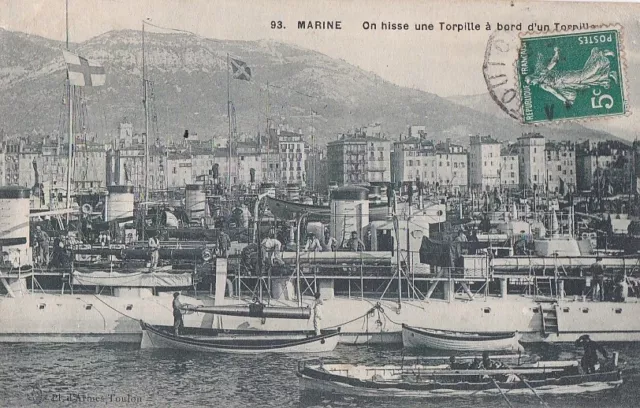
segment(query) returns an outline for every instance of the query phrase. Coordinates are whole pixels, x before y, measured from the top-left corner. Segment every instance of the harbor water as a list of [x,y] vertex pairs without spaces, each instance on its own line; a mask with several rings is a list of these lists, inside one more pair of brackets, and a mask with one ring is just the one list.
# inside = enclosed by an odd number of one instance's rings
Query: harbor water
[[[192,353],[168,350],[141,350],[135,346],[36,344],[0,344],[0,353],[3,357],[0,373],[0,407],[38,406],[49,407],[95,406],[122,407],[163,407],[167,406],[244,408],[251,407],[428,407],[433,406],[456,407],[508,407],[506,401],[499,396],[476,399],[431,399],[425,400],[403,399],[368,399],[301,393],[295,373],[298,359],[308,357],[272,355],[244,356]],[[599,394],[559,397],[544,396],[544,401],[551,407],[599,408],[604,407],[637,407],[640,399],[640,377],[632,375],[640,370],[640,344],[606,344],[607,351],[620,351],[620,360],[626,375],[624,384],[620,389]],[[402,357],[401,348],[341,346],[333,352],[324,356],[347,362],[383,364]],[[567,359],[580,357],[571,345],[528,347],[526,353],[548,359],[558,358]],[[535,396],[525,397],[507,396],[513,407],[539,407],[541,403]]]

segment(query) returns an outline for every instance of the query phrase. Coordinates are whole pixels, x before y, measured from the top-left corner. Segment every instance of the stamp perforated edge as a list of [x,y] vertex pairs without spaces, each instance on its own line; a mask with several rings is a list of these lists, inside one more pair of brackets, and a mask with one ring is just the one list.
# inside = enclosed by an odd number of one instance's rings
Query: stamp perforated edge
[[[519,84],[518,64],[520,52],[520,46],[522,38],[543,37],[557,35],[576,34],[587,33],[609,29],[615,29],[619,32],[618,39],[618,50],[620,58],[620,65],[622,92],[625,103],[625,111],[623,114],[603,116],[588,116],[576,118],[566,118],[549,121],[525,122],[523,114],[519,122],[523,125],[534,127],[538,127],[571,123],[597,122],[612,120],[623,117],[628,117],[632,115],[631,106],[631,100],[629,96],[629,85],[627,77],[627,72],[628,68],[627,63],[625,43],[625,34],[624,27],[618,23],[594,25],[587,29],[564,31],[557,30],[545,31],[528,31],[518,33],[519,45],[517,49],[517,57],[513,64],[513,71],[515,80]],[[521,93],[518,91],[518,97],[520,104],[520,109],[523,109]]]

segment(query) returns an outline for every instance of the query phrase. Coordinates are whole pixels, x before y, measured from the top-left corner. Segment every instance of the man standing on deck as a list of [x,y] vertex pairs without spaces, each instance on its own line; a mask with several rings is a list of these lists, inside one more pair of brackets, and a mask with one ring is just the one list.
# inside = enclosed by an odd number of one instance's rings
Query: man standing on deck
[[151,252],[150,268],[149,272],[150,272],[154,271],[158,264],[159,260],[159,239],[156,237],[150,237],[149,240],[149,245]]
[[313,323],[316,336],[319,336],[321,333],[321,327],[320,320],[322,320],[321,306],[323,305],[322,299],[320,297],[320,292],[316,292],[314,295],[315,299],[313,310]]
[[268,238],[266,238],[262,241],[261,245],[263,261],[266,265],[271,266],[275,264],[284,265],[284,263],[280,256],[280,253],[282,245],[280,241],[275,238],[275,234],[272,232],[270,232]]
[[176,337],[179,336],[181,330],[184,326],[182,315],[182,308],[183,306],[179,300],[179,292],[175,292],[173,295],[174,298],[172,303],[174,322],[174,333]]
[[335,252],[337,247],[337,241],[335,238],[331,237],[329,230],[327,229],[324,234],[325,242],[324,251],[331,252]]
[[322,246],[318,238],[313,233],[309,233],[308,239],[305,247],[305,251],[318,252],[322,252]]
[[347,250],[354,252],[364,251],[365,250],[365,246],[361,239],[359,239],[356,231],[352,231],[351,236],[346,245]]
[[46,267],[49,263],[49,241],[50,239],[47,233],[42,230],[40,226],[36,226],[36,239],[38,246],[38,260],[41,266]]
[[595,367],[598,362],[598,357],[597,353],[598,351],[602,354],[605,359],[608,359],[608,353],[601,345],[590,339],[589,335],[582,335],[577,339],[575,343],[576,347],[583,346],[584,350],[584,355],[581,361],[581,365],[583,370],[585,374],[591,374],[597,372]]
[[602,263],[602,257],[597,257],[595,263],[591,265],[590,272],[591,270],[592,284],[592,292],[593,300],[605,301],[604,280],[604,271],[605,267]]
[[225,231],[221,231],[218,237],[218,251],[221,258],[227,258],[228,254],[228,249],[229,251],[231,241],[229,236]]

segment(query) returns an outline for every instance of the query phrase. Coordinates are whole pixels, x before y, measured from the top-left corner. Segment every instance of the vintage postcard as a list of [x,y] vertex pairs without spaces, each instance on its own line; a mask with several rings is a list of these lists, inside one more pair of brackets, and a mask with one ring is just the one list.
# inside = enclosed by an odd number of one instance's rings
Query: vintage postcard
[[388,407],[462,406],[637,407],[637,371],[640,366],[640,147],[640,2],[344,0],[259,1],[205,0],[0,0],[0,355],[0,406],[167,407]]

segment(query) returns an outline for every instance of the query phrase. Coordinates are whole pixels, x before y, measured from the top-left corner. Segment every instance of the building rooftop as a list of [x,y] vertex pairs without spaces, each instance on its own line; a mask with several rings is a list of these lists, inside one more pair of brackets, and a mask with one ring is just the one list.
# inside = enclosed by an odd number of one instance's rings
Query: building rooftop
[[477,135],[475,136],[470,136],[470,144],[502,144],[499,142],[491,136],[490,135],[484,136]]
[[544,136],[539,133],[535,132],[536,133],[532,132],[528,133],[523,133],[521,137],[517,138],[520,140],[521,139],[529,139],[533,138],[537,139],[540,138],[544,138]]

